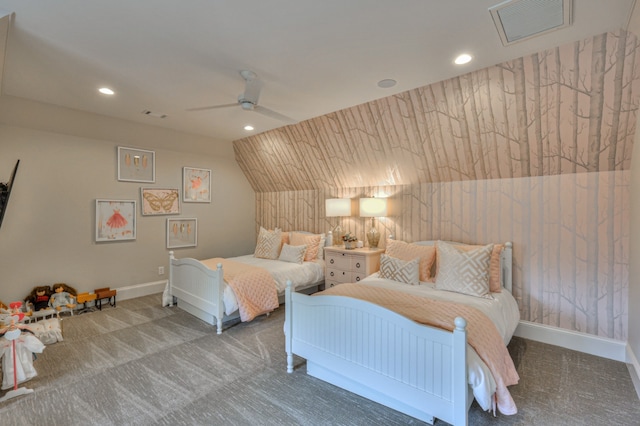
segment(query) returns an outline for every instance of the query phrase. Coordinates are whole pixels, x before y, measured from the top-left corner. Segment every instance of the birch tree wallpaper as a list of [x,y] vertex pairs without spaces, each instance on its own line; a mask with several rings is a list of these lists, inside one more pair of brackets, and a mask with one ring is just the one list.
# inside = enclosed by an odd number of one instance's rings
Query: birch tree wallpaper
[[622,31],[600,35],[447,80],[233,142],[237,160],[256,193],[256,226],[326,232],[339,220],[343,228],[363,238],[371,223],[355,215],[347,218],[325,218],[324,198],[391,197],[397,212],[377,222],[383,237],[391,235],[406,242],[439,239],[481,244],[509,241],[514,242],[514,291],[523,320],[625,341],[627,337],[629,268],[629,172],[640,90],[638,54],[639,39],[633,34]]

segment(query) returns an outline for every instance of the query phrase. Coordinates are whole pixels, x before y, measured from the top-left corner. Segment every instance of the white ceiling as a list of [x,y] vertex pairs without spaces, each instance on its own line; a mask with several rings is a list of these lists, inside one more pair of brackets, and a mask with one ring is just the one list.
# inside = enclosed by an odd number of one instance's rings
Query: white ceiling
[[[488,9],[502,0],[120,0],[98,1],[76,0],[0,0],[0,10],[16,13],[8,35],[1,86],[2,95],[9,95],[212,137],[221,141],[231,141],[251,135],[241,128],[249,122],[255,126],[254,134],[287,124],[238,107],[188,112],[186,108],[234,103],[245,87],[238,70],[253,69],[263,84],[259,104],[300,121],[453,77],[538,51],[608,31],[626,28],[636,0],[574,0],[572,26],[503,47]],[[475,56],[470,65],[454,66],[453,58],[463,51]],[[389,77],[399,82],[394,88],[380,89],[376,82]],[[108,86],[117,91],[113,98],[98,94],[97,87]],[[163,119],[142,114],[145,109],[168,116]]]

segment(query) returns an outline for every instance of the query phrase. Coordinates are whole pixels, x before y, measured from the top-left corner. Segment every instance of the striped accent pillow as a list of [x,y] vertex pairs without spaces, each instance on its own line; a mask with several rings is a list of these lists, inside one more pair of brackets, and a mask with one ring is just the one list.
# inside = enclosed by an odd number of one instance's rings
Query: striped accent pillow
[[409,261],[406,261],[382,254],[380,260],[380,270],[379,277],[389,279],[395,281],[412,285],[420,285],[419,266],[420,258]]
[[281,230],[277,228],[273,231],[267,230],[261,226],[260,228],[256,248],[253,256],[257,258],[271,259],[273,260],[278,259],[280,248],[282,243]]
[[482,246],[469,250],[462,250],[453,245],[441,241],[437,241],[436,246],[438,253],[438,273],[436,277],[436,289],[456,292],[478,297],[493,298],[490,294],[489,277],[491,256],[493,249],[493,244]]

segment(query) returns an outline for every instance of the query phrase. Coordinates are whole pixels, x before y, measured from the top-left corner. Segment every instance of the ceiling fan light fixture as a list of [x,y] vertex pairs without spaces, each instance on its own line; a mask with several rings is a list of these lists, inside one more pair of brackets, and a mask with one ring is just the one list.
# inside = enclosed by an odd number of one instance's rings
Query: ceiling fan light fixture
[[255,105],[252,103],[248,101],[241,101],[240,104],[243,110],[253,110]]

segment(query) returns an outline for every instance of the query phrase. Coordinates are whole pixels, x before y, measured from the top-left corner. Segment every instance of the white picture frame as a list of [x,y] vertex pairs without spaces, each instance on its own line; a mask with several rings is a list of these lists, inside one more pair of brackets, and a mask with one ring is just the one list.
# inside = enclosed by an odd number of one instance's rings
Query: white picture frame
[[174,248],[197,247],[197,218],[167,218],[167,225],[166,233],[167,241],[166,248]]
[[180,214],[180,197],[178,188],[155,188],[141,187],[141,213],[143,216],[158,215]]
[[95,241],[98,242],[136,240],[136,200],[126,200],[96,199],[95,218]]
[[136,182],[155,183],[155,152],[153,151],[127,147],[122,146],[118,146],[117,151],[117,177],[118,181]]
[[190,203],[207,203],[211,202],[211,170],[207,169],[190,167],[183,167],[183,202]]

